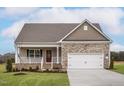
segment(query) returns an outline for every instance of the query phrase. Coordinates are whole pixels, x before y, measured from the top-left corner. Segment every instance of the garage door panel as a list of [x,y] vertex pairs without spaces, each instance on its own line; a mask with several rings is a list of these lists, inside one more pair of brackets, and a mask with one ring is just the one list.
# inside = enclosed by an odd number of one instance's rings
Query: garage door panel
[[78,59],[70,57],[68,65],[68,68],[77,68],[78,67],[79,69],[82,64],[81,63],[82,60],[78,58]]
[[101,54],[69,54],[68,57],[68,68],[71,68],[69,69],[74,68],[79,68],[77,69],[84,68],[103,68],[103,55]]

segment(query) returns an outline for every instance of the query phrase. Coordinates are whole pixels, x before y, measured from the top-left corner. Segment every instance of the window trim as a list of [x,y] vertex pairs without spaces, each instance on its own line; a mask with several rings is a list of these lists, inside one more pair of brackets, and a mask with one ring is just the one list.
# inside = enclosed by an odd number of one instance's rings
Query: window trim
[[42,49],[27,49],[29,53],[26,54],[28,54],[27,57],[30,57],[30,50],[33,50],[34,52],[33,51],[34,55],[32,58],[36,58],[36,52],[35,54],[36,50],[39,50],[40,56],[38,57],[42,57],[41,52]]

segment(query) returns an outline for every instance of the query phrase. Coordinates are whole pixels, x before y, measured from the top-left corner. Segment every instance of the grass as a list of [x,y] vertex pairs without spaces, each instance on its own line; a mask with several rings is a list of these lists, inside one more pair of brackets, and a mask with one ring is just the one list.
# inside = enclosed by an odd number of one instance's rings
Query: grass
[[6,73],[5,71],[5,67],[4,64],[2,65],[0,65],[0,86],[65,86],[69,85],[69,83],[67,73],[49,73],[33,72],[20,72],[22,73],[18,72],[10,72]]
[[117,62],[114,62],[114,67],[113,71],[123,74],[124,74],[124,62],[119,62],[121,63]]

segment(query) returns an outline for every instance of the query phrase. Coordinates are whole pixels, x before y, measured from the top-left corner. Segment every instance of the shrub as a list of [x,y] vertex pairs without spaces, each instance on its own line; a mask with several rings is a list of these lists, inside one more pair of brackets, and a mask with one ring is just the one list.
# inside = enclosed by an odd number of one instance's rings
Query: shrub
[[33,71],[32,67],[29,67],[29,71]]
[[114,65],[114,57],[115,56],[111,55],[110,62],[110,68],[108,69],[113,69]]
[[15,71],[19,71],[18,67],[17,69],[16,67]]
[[36,66],[36,71],[38,71],[39,70],[39,66]]
[[12,58],[10,59],[12,63],[15,63],[15,58]]
[[21,71],[25,71],[25,69],[23,68],[21,68]]
[[11,59],[7,59],[6,64],[6,71],[8,72],[12,72],[12,60]]
[[14,68],[11,70],[14,72],[16,72],[16,69]]

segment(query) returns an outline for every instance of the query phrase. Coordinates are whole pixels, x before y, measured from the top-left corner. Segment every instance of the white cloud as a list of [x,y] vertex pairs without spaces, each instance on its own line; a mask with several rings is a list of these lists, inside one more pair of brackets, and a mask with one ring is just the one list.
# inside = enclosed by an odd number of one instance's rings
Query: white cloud
[[85,19],[88,19],[92,21],[93,22],[97,22],[103,24],[101,25],[107,28],[106,30],[112,34],[117,35],[119,35],[123,33],[124,35],[124,25],[121,24],[121,18],[123,18],[124,14],[124,12],[119,8],[91,8],[79,9],[71,10],[67,10],[63,8],[54,8],[50,9],[40,10],[38,12],[30,16],[33,21],[38,22],[36,21],[43,22],[80,22]]
[[[28,14],[30,13],[30,15],[26,17],[25,16],[25,20],[28,20],[30,22],[80,22],[84,20],[84,19],[88,19],[92,21],[93,22],[97,22],[102,24],[102,26],[105,26],[107,31],[112,34],[124,34],[124,25],[121,25],[120,21],[123,16],[124,16],[124,12],[119,8],[93,8],[77,9],[71,9],[67,10],[63,8],[50,8],[46,9],[30,8],[6,8],[5,11],[6,9],[5,13],[9,15],[16,15],[16,16]],[[18,29],[17,30],[17,32],[15,30],[16,30],[12,27],[19,28],[18,27],[20,23],[20,20],[19,23],[17,22],[12,25],[13,26],[4,30],[6,31],[2,33],[9,33],[13,36],[15,36],[12,34],[16,33],[18,32]],[[17,27],[15,27],[16,25],[14,24],[17,24]],[[12,30],[14,29],[14,30],[14,31],[10,31]],[[32,12],[35,11],[35,13]],[[23,18],[22,20],[24,20]]]
[[6,15],[13,16],[17,15],[15,16],[25,15],[29,14],[37,10],[39,9],[37,8],[33,8],[35,7],[31,8],[25,8],[27,7],[23,8],[25,7],[21,8],[17,8],[13,7],[15,8],[9,7],[8,8],[4,8],[6,9],[4,10]]
[[10,17],[11,18],[12,16],[12,19],[15,19],[16,17],[27,16],[34,12],[35,12],[40,8],[35,8],[33,7],[31,8],[32,7],[28,8],[25,7],[21,8],[17,7],[19,8],[13,7],[9,7],[2,9],[0,12],[1,12],[0,16],[1,18],[6,17]]
[[113,51],[124,51],[124,45],[114,43],[110,46],[110,50]]
[[[7,8],[6,11],[6,15],[9,15],[14,18],[13,16],[20,16],[29,15],[24,17],[26,18],[19,19],[21,20],[16,22],[13,25],[3,30],[1,34],[6,37],[16,37],[20,30],[24,22],[80,22],[84,20],[84,19],[88,19],[92,22],[97,22],[101,24],[104,28],[103,31],[105,31],[110,34],[117,35],[124,35],[124,25],[122,24],[121,23],[121,19],[122,19],[124,15],[124,11],[123,11],[119,8],[92,8],[74,9],[69,9],[67,10],[63,8],[51,8],[45,9],[39,8],[41,9],[35,8]],[[122,45],[118,44],[115,44],[111,46],[112,50],[122,50],[124,49]],[[35,14],[34,12],[35,10]]]
[[11,37],[15,39],[18,34],[21,30],[24,24],[24,21],[20,21],[13,24],[13,25],[9,27],[2,31],[1,30],[1,35],[5,37],[11,38]]

